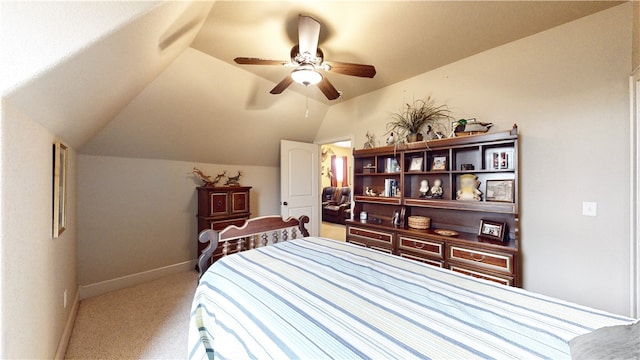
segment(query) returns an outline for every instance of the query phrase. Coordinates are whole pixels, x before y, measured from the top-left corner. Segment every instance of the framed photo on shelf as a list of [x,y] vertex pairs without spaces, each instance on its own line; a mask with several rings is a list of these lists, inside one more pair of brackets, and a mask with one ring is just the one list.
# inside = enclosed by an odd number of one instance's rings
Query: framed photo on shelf
[[419,172],[423,171],[423,157],[414,157],[413,159],[412,157],[411,163],[409,169],[409,171],[414,171]]
[[505,234],[506,223],[498,222],[482,219],[480,223],[480,228],[477,236],[495,240],[503,241]]
[[486,180],[486,201],[503,202],[514,203],[514,180],[511,179],[507,180]]
[[447,157],[445,156],[436,156],[434,157],[433,158],[433,163],[431,169],[433,171],[446,171],[447,163]]
[[495,149],[497,150],[487,153],[486,161],[488,169],[493,170],[499,170],[514,169],[514,151],[511,149]]

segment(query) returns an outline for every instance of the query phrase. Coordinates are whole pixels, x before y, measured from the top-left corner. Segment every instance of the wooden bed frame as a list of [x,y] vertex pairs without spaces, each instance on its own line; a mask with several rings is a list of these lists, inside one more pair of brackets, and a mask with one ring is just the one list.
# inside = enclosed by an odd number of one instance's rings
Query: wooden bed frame
[[[212,263],[211,259],[219,245],[222,246],[222,256],[225,256],[231,252],[237,252],[256,248],[280,242],[298,238],[298,234],[302,237],[309,236],[309,231],[305,228],[305,224],[309,222],[309,217],[304,215],[297,219],[292,217],[285,220],[278,215],[266,216],[250,219],[241,227],[231,225],[220,231],[209,229],[202,231],[199,235],[199,242],[210,244],[202,251],[198,262],[199,274],[200,278]],[[230,243],[238,240],[233,244]]]

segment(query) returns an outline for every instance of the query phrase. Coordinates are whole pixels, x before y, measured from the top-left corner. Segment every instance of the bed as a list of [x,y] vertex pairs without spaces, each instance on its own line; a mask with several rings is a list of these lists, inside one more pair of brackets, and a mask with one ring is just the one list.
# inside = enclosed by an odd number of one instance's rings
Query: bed
[[266,228],[249,223],[243,228],[227,229],[201,236],[201,240],[212,242],[212,248],[229,240],[241,238],[256,245],[253,250],[239,252],[217,261],[202,275],[193,299],[189,335],[189,359],[221,359],[267,358],[285,359],[426,358],[466,359],[471,358],[525,359],[536,358],[561,359],[570,357],[569,340],[606,326],[633,326],[633,319],[604,312],[511,287],[504,286],[351,244],[328,239],[306,236],[302,219],[275,220],[270,216]]

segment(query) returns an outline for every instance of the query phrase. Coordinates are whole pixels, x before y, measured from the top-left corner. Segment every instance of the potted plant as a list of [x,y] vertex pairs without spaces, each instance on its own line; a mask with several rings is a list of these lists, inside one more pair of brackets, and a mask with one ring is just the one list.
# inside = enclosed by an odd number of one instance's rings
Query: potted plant
[[451,120],[450,112],[445,104],[435,106],[435,100],[430,97],[427,98],[414,100],[412,104],[406,103],[400,112],[391,114],[392,121],[387,124],[387,134],[393,134],[396,142],[401,141],[405,138],[407,142],[423,141],[422,128],[426,125],[435,125],[439,124],[439,120],[444,119]]

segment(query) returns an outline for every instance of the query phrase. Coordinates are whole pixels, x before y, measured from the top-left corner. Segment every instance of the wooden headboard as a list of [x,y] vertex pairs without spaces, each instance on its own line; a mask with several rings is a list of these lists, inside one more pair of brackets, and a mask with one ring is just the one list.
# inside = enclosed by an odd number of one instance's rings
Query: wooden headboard
[[[253,249],[259,247],[301,237],[309,236],[309,231],[305,228],[305,224],[309,222],[309,217],[303,215],[299,219],[291,218],[284,220],[278,215],[273,216],[266,216],[250,219],[241,227],[232,225],[220,231],[216,231],[210,229],[202,231],[199,235],[199,241],[202,243],[209,243],[200,256],[198,261],[199,275],[201,277],[211,264],[211,260],[215,251],[220,258],[230,253]],[[221,251],[216,252],[217,247],[221,249]]]

